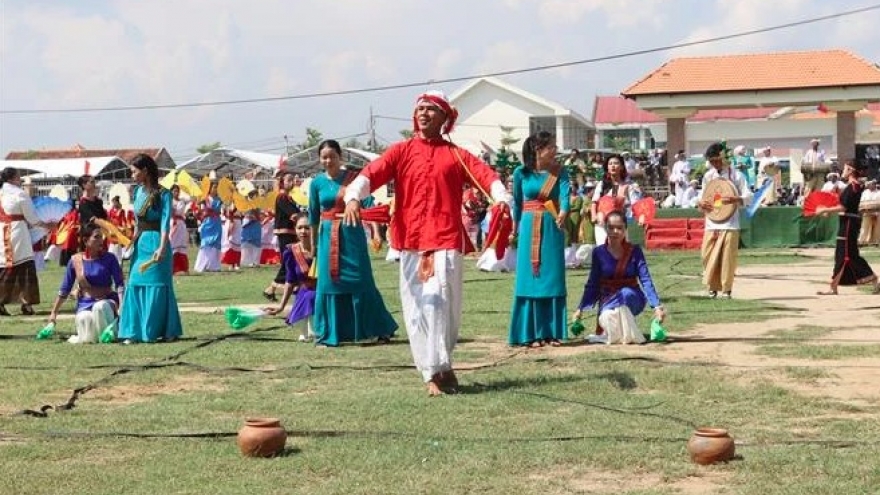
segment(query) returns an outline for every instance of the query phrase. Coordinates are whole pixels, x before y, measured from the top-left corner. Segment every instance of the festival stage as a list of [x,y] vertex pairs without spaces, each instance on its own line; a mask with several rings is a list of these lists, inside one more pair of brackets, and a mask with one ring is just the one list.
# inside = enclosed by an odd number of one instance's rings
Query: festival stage
[[[740,212],[741,238],[741,247],[748,248],[790,247],[801,246],[834,246],[838,223],[837,216],[806,218],[801,217],[801,207],[766,207],[758,210],[752,219],[747,219],[744,213]],[[630,241],[650,249],[699,249],[703,233],[703,215],[696,209],[657,209],[655,219],[646,231],[633,223],[629,228]]]

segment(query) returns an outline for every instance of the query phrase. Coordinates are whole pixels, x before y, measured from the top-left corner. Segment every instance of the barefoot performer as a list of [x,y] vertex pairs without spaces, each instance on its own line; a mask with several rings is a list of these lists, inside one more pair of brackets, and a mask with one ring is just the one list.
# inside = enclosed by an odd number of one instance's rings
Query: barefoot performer
[[370,192],[393,180],[395,185],[394,235],[391,246],[401,252],[400,288],[404,319],[415,364],[427,385],[429,395],[434,396],[457,389],[457,378],[453,372],[452,353],[457,341],[460,326],[462,294],[462,254],[472,251],[461,217],[463,184],[467,182],[486,191],[491,190],[493,199],[503,201],[509,198],[504,186],[489,166],[443,137],[451,132],[458,114],[441,91],[430,91],[417,97],[413,118],[415,135],[411,139],[391,146],[381,157],[369,164],[347,189],[344,197],[346,204],[345,219],[350,224],[358,224],[360,217],[360,200],[368,196]]
[[836,295],[839,285],[873,284],[873,293],[880,293],[880,284],[877,277],[860,253],[858,245],[858,240],[861,224],[861,216],[859,212],[859,204],[863,189],[859,181],[863,171],[857,167],[852,159],[845,162],[842,176],[847,184],[840,194],[840,205],[832,207],[819,205],[816,209],[816,213],[825,216],[835,213],[839,214],[839,224],[835,254],[835,264],[829,290],[817,293],[821,295]]

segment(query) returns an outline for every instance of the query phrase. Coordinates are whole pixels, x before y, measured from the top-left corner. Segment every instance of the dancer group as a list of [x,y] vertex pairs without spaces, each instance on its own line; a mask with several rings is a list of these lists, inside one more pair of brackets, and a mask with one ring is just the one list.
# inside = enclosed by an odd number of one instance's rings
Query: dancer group
[[[278,273],[263,292],[266,298],[280,301],[265,312],[284,315],[288,324],[298,328],[298,339],[333,348],[347,342],[388,342],[399,329],[375,283],[369,253],[370,237],[379,231],[370,222],[391,223],[390,246],[399,256],[399,286],[403,323],[416,367],[431,397],[458,389],[453,357],[462,321],[464,255],[476,250],[463,220],[462,192],[467,185],[493,201],[492,215],[512,219],[512,238],[516,239],[516,269],[507,341],[512,346],[555,347],[569,339],[569,324],[591,309],[596,311],[594,340],[609,343],[642,343],[646,339],[636,320],[650,306],[654,319],[662,322],[667,315],[641,247],[628,242],[626,233],[637,191],[627,176],[622,157],[615,155],[605,160],[603,178],[590,203],[608,195],[615,204],[611,212],[588,211],[601,242],[592,252],[590,270],[575,308],[568,307],[564,252],[570,235],[570,216],[586,208],[557,156],[556,137],[550,132],[537,132],[524,141],[521,165],[513,172],[509,186],[483,161],[453,143],[448,136],[456,124],[457,112],[442,92],[430,91],[417,96],[413,112],[413,137],[394,145],[360,171],[343,163],[340,143],[326,139],[317,148],[323,172],[310,181],[307,208],[290,199],[297,180],[289,173],[280,172],[271,214],[244,214],[239,223],[232,221],[214,183],[198,203],[200,242],[195,269],[211,271],[226,258],[222,239],[238,229],[249,244],[264,244],[267,223],[277,242]],[[126,343],[172,341],[184,335],[171,276],[184,268],[182,230],[186,208],[180,205],[179,187],[161,187],[156,162],[141,154],[129,164],[134,183],[129,279],[124,281],[118,258],[109,252],[106,232],[96,224],[102,209],[80,219],[79,250],[72,255],[48,320],[54,323],[63,304],[73,292],[76,296],[75,343],[94,342],[102,329],[115,326],[118,339]],[[724,143],[714,143],[704,153],[711,168],[704,176],[704,186],[719,179],[728,183],[728,196],[698,202],[707,217],[702,253],[704,280],[710,297],[731,298],[738,251],[738,214],[721,221],[711,215],[720,205],[745,206],[751,200],[746,178],[734,166]],[[40,300],[28,228],[41,225],[15,171],[3,170],[0,193],[0,314],[8,314],[6,304],[20,303],[25,314]],[[837,259],[830,294],[840,285],[879,282],[858,252],[858,168],[849,162],[843,172],[849,184],[841,194],[841,206],[821,211],[842,215]],[[392,181],[396,190],[393,211],[375,205],[371,193]],[[242,251],[239,265],[258,256]],[[107,218],[123,217],[114,204]]]

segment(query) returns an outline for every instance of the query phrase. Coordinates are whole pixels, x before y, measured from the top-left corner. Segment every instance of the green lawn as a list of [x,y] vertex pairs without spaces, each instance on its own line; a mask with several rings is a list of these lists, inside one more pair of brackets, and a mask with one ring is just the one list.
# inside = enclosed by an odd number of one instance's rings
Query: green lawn
[[[642,346],[637,353],[573,342],[559,350],[524,351],[505,346],[513,275],[478,273],[469,260],[465,278],[464,321],[456,357],[461,368],[462,394],[428,399],[411,361],[403,330],[391,346],[349,345],[330,350],[299,343],[279,318],[267,319],[233,336],[219,313],[190,313],[186,307],[262,304],[261,290],[274,273],[271,269],[178,278],[175,286],[183,309],[185,339],[171,344],[72,346],[59,339],[35,342],[32,337],[41,326],[49,304],[40,305],[41,319],[4,318],[0,332],[0,465],[4,466],[0,493],[181,494],[306,493],[310,494],[595,493],[636,494],[706,493],[769,494],[872,494],[880,484],[880,463],[875,462],[880,430],[876,408],[801,395],[764,380],[733,380],[731,371],[701,359],[702,366],[679,366],[663,361],[657,344]],[[668,331],[686,335],[697,323],[764,320],[784,311],[761,302],[701,299],[697,253],[652,253],[648,262],[669,312]],[[291,434],[285,455],[269,460],[242,459],[232,436],[247,416],[278,416]],[[687,439],[698,424],[726,427],[736,436],[738,458],[729,464],[709,467],[693,466],[684,450]],[[398,321],[397,266],[376,258],[373,265],[381,292]],[[43,419],[14,412],[66,403],[74,389],[93,383],[98,386],[79,395],[72,410],[50,411]],[[741,263],[799,263],[805,258],[763,251],[759,254],[741,253]],[[797,333],[774,335],[784,347],[798,349],[823,332],[806,327]],[[586,271],[569,271],[569,306],[579,301]],[[61,275],[57,267],[41,276],[44,298],[53,293]],[[135,438],[118,434],[156,435],[215,432],[215,438]],[[807,381],[824,376],[789,367],[779,370]],[[59,323],[59,332],[70,332],[70,319]],[[647,328],[649,314],[639,320]]]

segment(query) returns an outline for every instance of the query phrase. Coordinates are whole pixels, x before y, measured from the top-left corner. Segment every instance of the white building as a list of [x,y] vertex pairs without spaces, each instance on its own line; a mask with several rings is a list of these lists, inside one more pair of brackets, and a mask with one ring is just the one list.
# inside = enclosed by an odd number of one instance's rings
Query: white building
[[[686,140],[684,148],[687,154],[701,154],[709,144],[723,138],[730,143],[752,149],[759,149],[769,145],[775,150],[803,150],[808,148],[810,139],[819,138],[823,148],[831,155],[837,156],[837,125],[834,112],[819,111],[816,107],[772,107],[700,110],[686,120]],[[614,141],[620,144],[626,143],[626,148],[646,150],[655,147],[667,147],[667,131],[665,119],[651,112],[639,109],[635,101],[618,96],[598,96],[595,101],[593,116],[597,132],[597,148],[611,148]],[[868,104],[866,109],[855,114],[856,143],[870,142],[872,129],[880,123],[880,104]]]
[[482,152],[487,147],[494,149],[500,148],[503,135],[502,126],[512,129],[510,136],[519,140],[512,150],[518,154],[522,142],[529,134],[542,130],[550,131],[556,135],[558,146],[563,149],[591,147],[595,128],[590,121],[576,112],[559,104],[528,92],[495,78],[488,77],[474,80],[451,95],[450,100],[459,112],[459,120],[451,136],[454,141],[472,151]]

